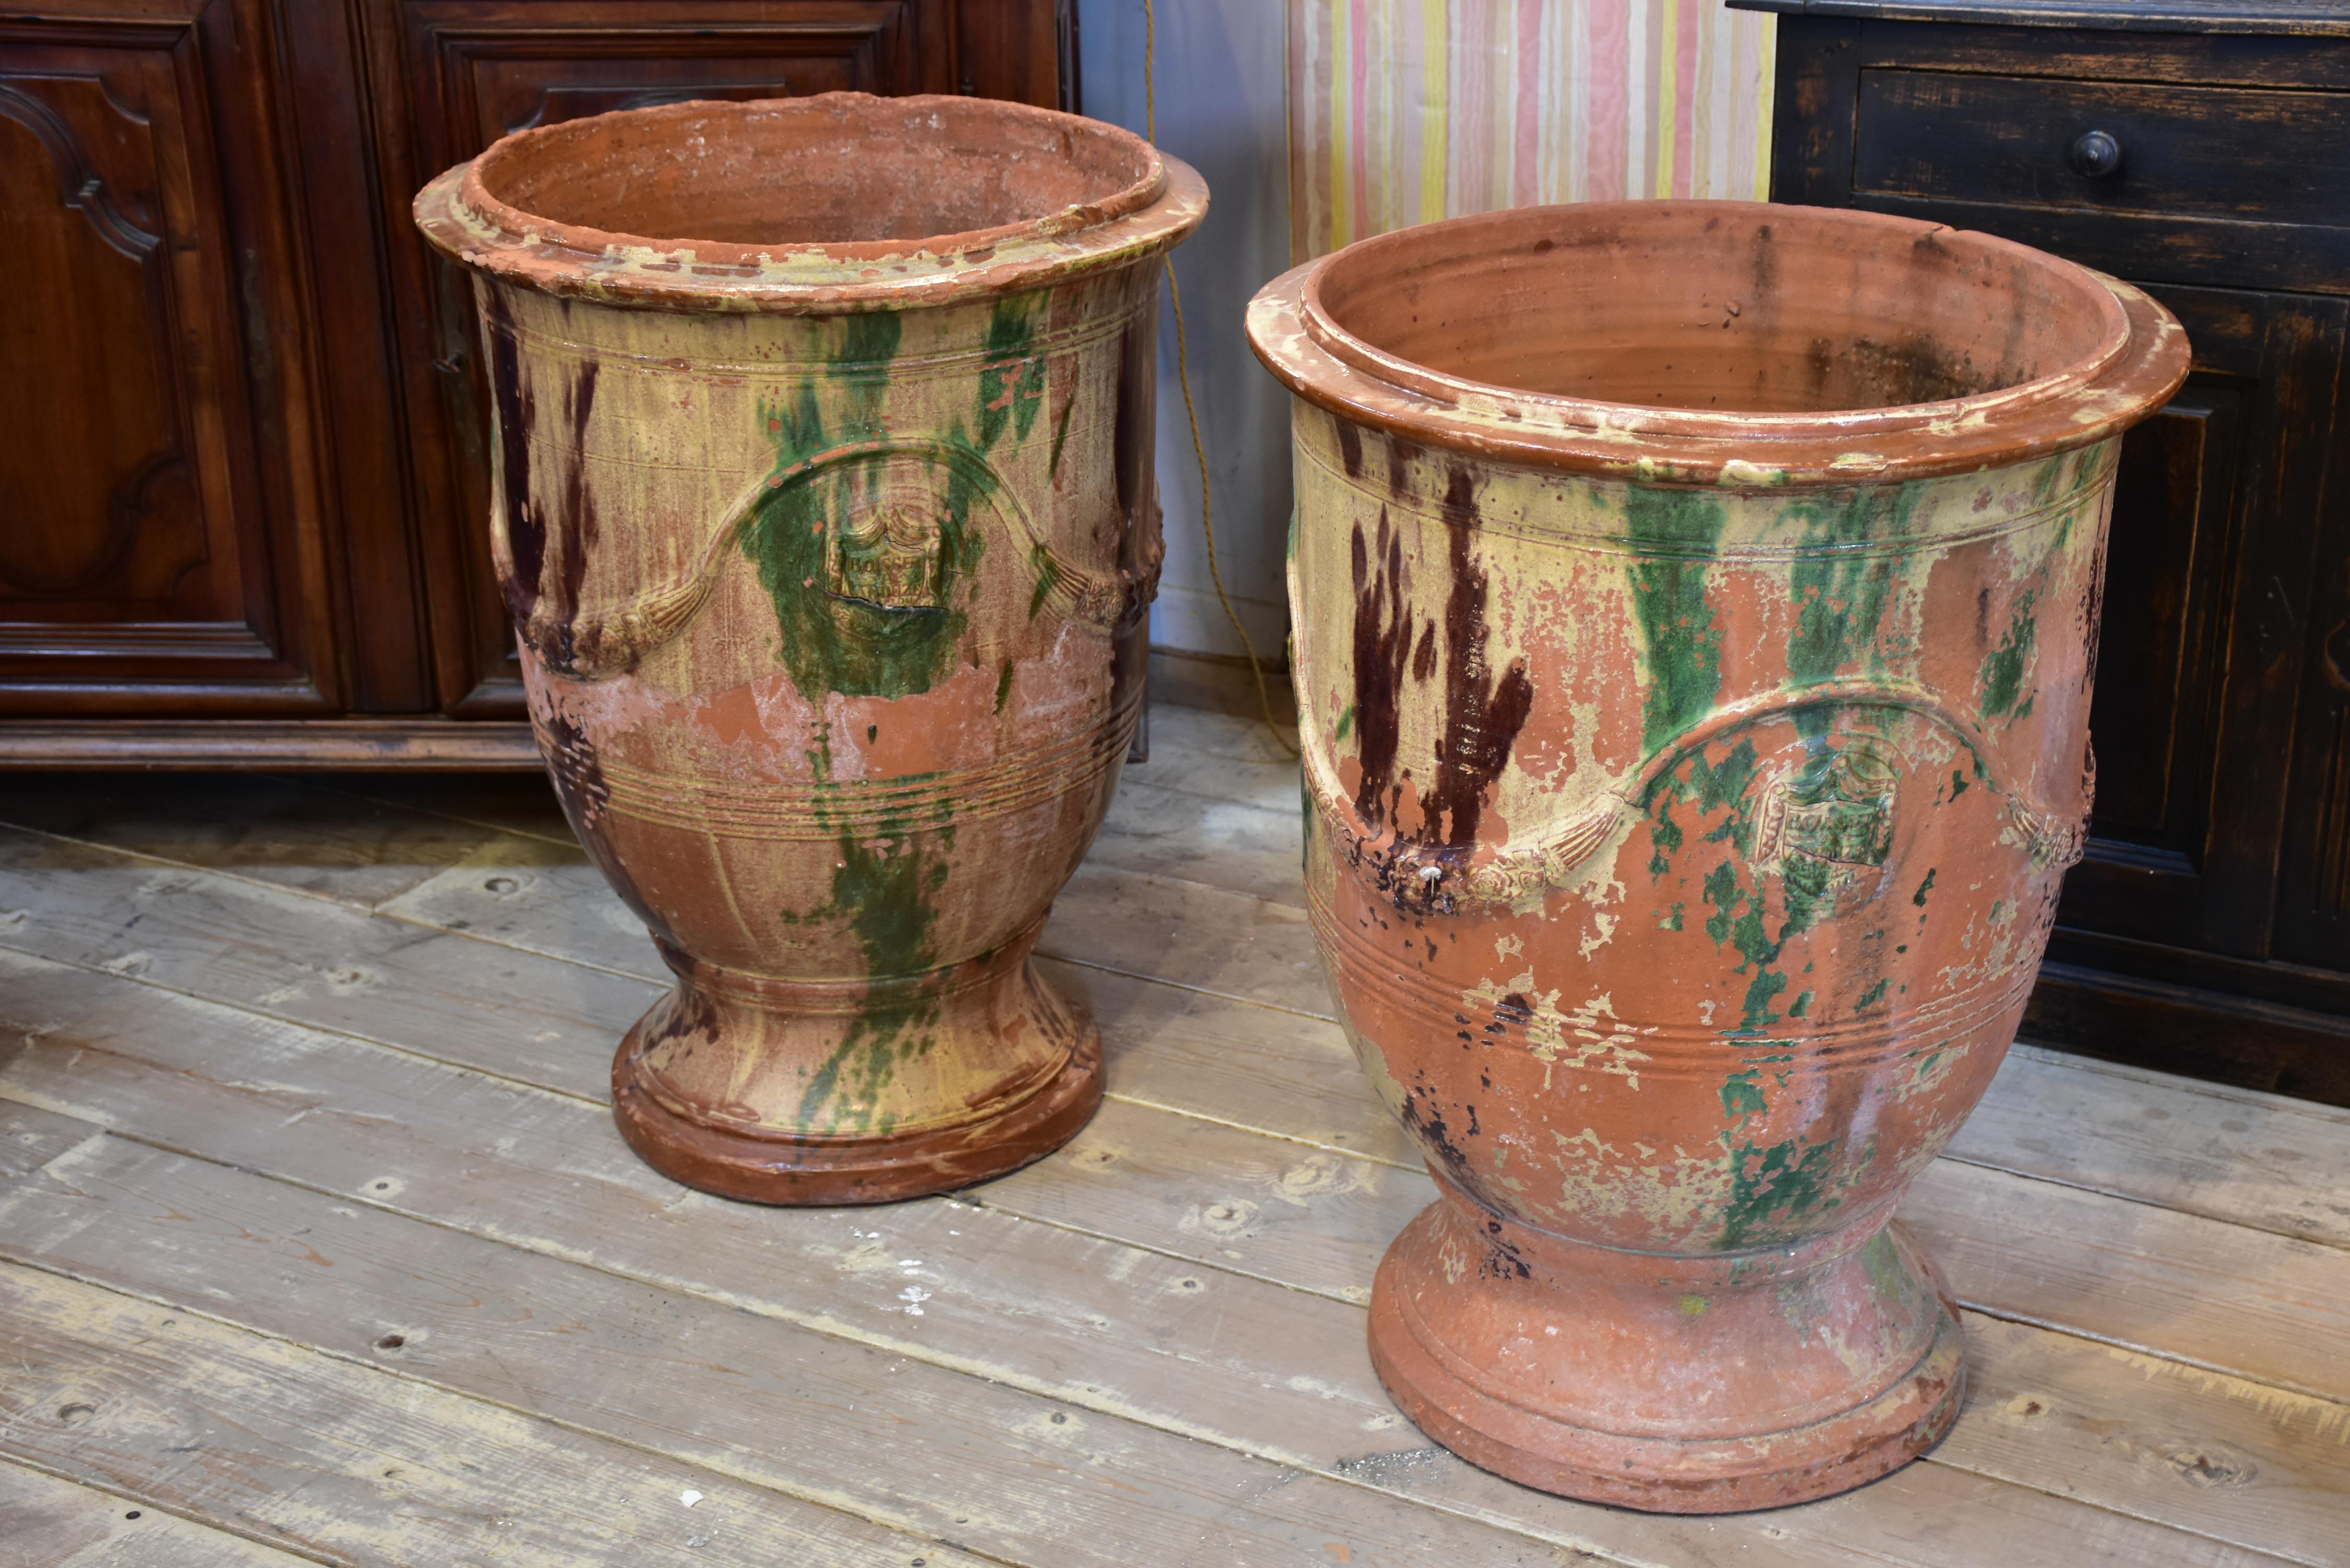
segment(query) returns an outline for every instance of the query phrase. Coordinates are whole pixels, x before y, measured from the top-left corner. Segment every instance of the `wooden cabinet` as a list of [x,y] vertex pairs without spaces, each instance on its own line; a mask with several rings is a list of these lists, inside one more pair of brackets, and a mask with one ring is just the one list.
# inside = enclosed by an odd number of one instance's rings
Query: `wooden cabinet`
[[513,129],[652,102],[858,90],[965,92],[1075,108],[1074,0],[49,0],[0,26],[0,765],[114,764],[535,766],[512,649],[485,557],[487,453],[468,296],[411,229],[407,203],[421,182]]
[[1773,170],[1774,200],[1885,211],[2004,234],[2140,283],[2180,317],[2194,345],[2194,371],[2178,399],[2126,441],[2115,506],[2092,729],[2100,774],[2088,859],[2071,872],[2027,1032],[2033,1037],[2130,1061],[2350,1104],[2350,412],[2344,408],[2350,323],[2350,5],[2171,0],[2151,5],[1868,4],[1849,0],[1732,0],[1781,12]]
[[25,714],[130,713],[160,691],[182,712],[295,714],[332,711],[338,692],[316,477],[303,460],[311,437],[304,302],[291,258],[290,185],[274,153],[279,101],[268,84],[241,68],[265,23],[258,0],[190,0],[184,5],[125,5],[69,17],[0,17],[0,706]]

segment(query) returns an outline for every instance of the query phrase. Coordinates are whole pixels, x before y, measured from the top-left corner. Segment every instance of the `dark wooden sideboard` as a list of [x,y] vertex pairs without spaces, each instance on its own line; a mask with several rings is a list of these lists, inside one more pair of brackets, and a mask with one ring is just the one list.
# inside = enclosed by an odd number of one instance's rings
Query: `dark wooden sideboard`
[[2194,373],[2177,400],[2126,441],[2116,502],[2093,723],[2100,778],[2088,859],[2071,872],[2026,1033],[2034,1038],[2136,1063],[2350,1105],[2350,454],[2344,349],[2350,332],[2350,4],[1946,0],[1931,5],[1825,0],[1730,0],[1780,13],[1772,171],[1774,201],[1892,212],[2010,236],[2141,284],[2179,317],[2194,341]]
[[1075,108],[1075,0],[26,0],[0,21],[0,765],[538,766],[524,718],[513,647],[486,565],[483,391],[463,287],[410,227],[409,198],[425,180],[511,129],[676,98],[794,96],[837,88],[973,93]]

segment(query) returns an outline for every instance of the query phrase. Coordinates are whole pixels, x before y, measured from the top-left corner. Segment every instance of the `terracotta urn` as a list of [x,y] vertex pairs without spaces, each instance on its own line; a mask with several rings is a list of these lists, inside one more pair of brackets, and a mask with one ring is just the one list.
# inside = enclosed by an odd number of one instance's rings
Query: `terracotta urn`
[[1662,1511],[1721,1511],[1797,1501],[1861,1484],[1933,1445],[1960,1408],[1965,1353],[1949,1291],[1893,1210],[1983,1093],[2015,1032],[2092,800],[2086,726],[2117,438],[2180,385],[2189,354],[2177,322],[2138,290],[2000,239],[1887,216],[1758,204],[1633,202],[1513,210],[1374,237],[1285,275],[1257,296],[1248,327],[1259,355],[1293,390],[1297,508],[1289,578],[1308,798],[1308,904],[1343,1021],[1369,1079],[1421,1147],[1442,1195],[1388,1249],[1374,1282],[1370,1351],[1388,1388],[1424,1431],[1478,1464],[1546,1490]]
[[519,642],[532,723],[580,842],[651,934],[678,981],[620,1044],[612,1078],[619,1127],[644,1159],[681,1181],[731,1197],[785,1203],[876,1202],[962,1186],[1033,1160],[1080,1128],[1102,1094],[1097,1032],[1029,962],[1045,916],[1101,822],[1137,724],[1161,539],[1151,474],[1159,258],[1200,223],[1207,195],[1196,173],[1123,130],[1068,115],[979,99],[829,94],[791,100],[671,104],[519,131],[430,183],[414,202],[424,234],[472,274],[495,420],[492,553]]

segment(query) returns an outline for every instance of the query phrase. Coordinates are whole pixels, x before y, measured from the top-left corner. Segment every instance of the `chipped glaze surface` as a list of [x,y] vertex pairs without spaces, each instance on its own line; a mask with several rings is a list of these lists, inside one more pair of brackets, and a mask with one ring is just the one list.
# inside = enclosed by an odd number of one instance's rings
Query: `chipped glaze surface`
[[[1409,1415],[1465,1457],[1538,1487],[1636,1507],[1703,1512],[1789,1502],[1859,1484],[1929,1447],[1957,1413],[1963,1349],[1946,1293],[1891,1215],[1905,1186],[1949,1140],[1991,1079],[2021,1016],[2095,788],[2085,726],[2118,431],[2164,401],[2185,373],[2184,337],[2143,295],[2028,252],[2019,264],[2106,305],[2051,363],[2013,348],[1988,379],[2059,381],[2043,396],[1809,415],[1781,388],[1773,428],[1741,448],[1733,412],[1587,401],[1547,434],[1492,414],[1526,400],[1507,387],[1451,403],[1430,396],[1441,370],[1378,379],[1376,353],[1338,354],[1315,301],[1346,251],[1269,285],[1249,323],[1261,356],[1297,392],[1291,590],[1306,780],[1308,899],[1342,1017],[1373,1085],[1419,1141],[1445,1194],[1389,1250],[1373,1294],[1373,1359]],[[1710,299],[1667,299],[1660,319],[1706,311],[1723,379],[1764,387],[1780,368],[1735,335],[1771,330],[1771,281],[1731,270],[1723,228],[1765,222],[1801,243],[1801,210],[1697,203],[1643,212],[1649,260]],[[1610,211],[1538,208],[1423,230],[1393,263],[1425,269],[1409,328],[1474,358],[1509,301],[1446,288],[1448,267],[1480,275],[1480,245],[1575,253]],[[1899,314],[1902,256],[1966,239],[1923,224],[1835,215],[1867,305]],[[1635,350],[1652,272],[1615,269]]]
[[[1197,225],[1206,196],[1195,175],[1119,131],[1016,106],[935,99],[916,107],[949,138],[920,178],[984,182],[998,123],[1105,141],[1133,201],[1013,224],[998,244],[1076,246],[1085,265],[998,259],[927,291],[864,287],[842,268],[895,265],[800,245],[791,265],[833,269],[819,285],[666,273],[650,297],[617,261],[589,288],[579,254],[537,238],[490,237],[459,196],[480,184],[473,165],[445,174],[418,198],[419,223],[440,248],[473,267],[497,420],[492,551],[519,639],[534,727],[571,821],[600,868],[652,934],[680,984],[631,1031],[614,1063],[615,1115],[638,1151],[676,1179],[732,1196],[782,1202],[873,1201],[960,1186],[1035,1158],[1079,1127],[1100,1098],[1099,1042],[1089,1019],[1045,984],[1027,958],[1053,899],[1098,828],[1139,714],[1145,626],[1161,551],[1150,463],[1158,254]],[[662,171],[681,130],[684,165],[729,135],[764,137],[796,114],[825,137],[908,135],[906,102],[827,94],[778,104],[678,106],[573,123],[562,135]],[[788,211],[795,188],[768,160],[769,206]],[[913,196],[877,176],[872,203]],[[723,247],[665,240],[664,255]]]

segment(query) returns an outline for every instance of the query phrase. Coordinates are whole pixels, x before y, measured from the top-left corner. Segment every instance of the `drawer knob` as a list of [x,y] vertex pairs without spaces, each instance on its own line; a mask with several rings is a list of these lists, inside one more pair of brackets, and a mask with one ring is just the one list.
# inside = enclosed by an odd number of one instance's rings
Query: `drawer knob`
[[2084,178],[2097,179],[2108,177],[2118,171],[2123,159],[2122,149],[2116,139],[2103,130],[2092,130],[2083,134],[2073,145],[2068,155],[2069,163],[2074,171]]

